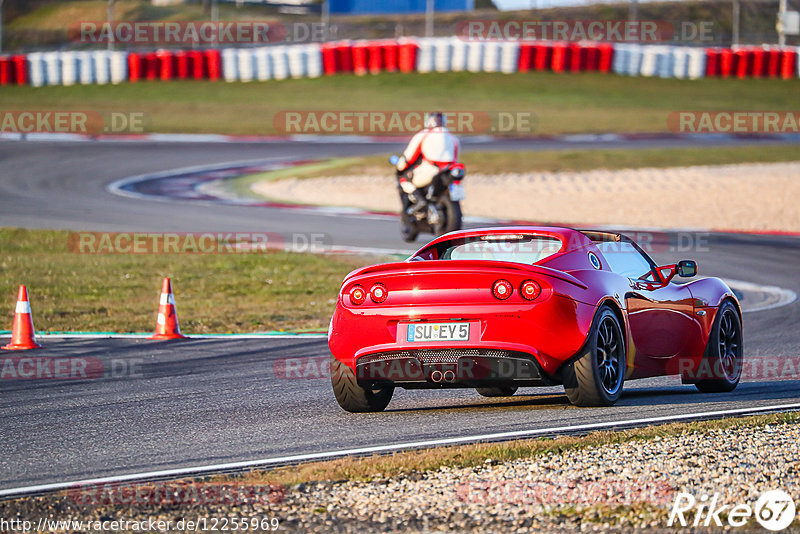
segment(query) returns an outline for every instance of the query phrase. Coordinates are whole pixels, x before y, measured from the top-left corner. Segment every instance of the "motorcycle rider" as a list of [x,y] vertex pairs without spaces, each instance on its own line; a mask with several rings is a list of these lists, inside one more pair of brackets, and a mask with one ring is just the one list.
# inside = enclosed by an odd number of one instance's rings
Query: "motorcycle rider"
[[396,164],[397,174],[400,186],[414,204],[411,212],[418,212],[426,208],[427,204],[423,189],[430,185],[436,175],[449,165],[457,162],[459,147],[459,142],[456,136],[450,133],[446,126],[446,118],[443,112],[431,112],[426,114],[424,122],[424,129],[414,135]]

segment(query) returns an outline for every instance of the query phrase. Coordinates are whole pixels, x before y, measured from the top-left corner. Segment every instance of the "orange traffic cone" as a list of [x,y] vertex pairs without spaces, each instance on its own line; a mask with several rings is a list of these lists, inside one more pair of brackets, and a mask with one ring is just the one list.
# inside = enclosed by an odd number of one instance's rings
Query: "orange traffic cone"
[[164,340],[185,338],[187,337],[181,334],[176,313],[174,296],[172,291],[170,279],[164,277],[158,313],[156,329],[156,333],[147,339],[153,339]]
[[25,285],[20,285],[12,329],[12,338],[10,343],[1,348],[5,350],[27,350],[42,347],[36,343],[30,305],[27,294],[27,290]]

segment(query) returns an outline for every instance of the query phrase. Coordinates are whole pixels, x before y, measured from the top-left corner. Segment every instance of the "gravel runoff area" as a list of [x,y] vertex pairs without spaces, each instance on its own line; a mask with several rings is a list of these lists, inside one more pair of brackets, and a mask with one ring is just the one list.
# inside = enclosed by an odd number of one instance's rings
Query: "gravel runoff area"
[[[767,490],[782,489],[796,500],[800,499],[800,419],[788,418],[778,422],[696,430],[583,448],[568,448],[514,461],[498,462],[488,459],[479,467],[449,468],[392,476],[388,473],[368,481],[305,483],[277,491],[271,503],[230,507],[208,506],[148,506],[137,508],[95,509],[78,507],[64,495],[0,502],[0,517],[35,518],[43,514],[59,519],[142,518],[173,520],[203,516],[228,516],[278,518],[281,531],[326,532],[527,532],[621,530],[676,531],[678,526],[668,527],[669,514],[680,491],[690,494],[699,502],[707,495],[711,501],[717,494],[717,507],[729,505],[719,516],[724,526],[731,506],[742,503],[754,508],[759,496]],[[763,531],[753,519],[735,531]],[[800,517],[785,531],[800,532]],[[695,517],[689,511],[684,516],[690,528]],[[701,515],[701,531],[710,530],[702,525],[707,516]]]
[[[476,216],[573,224],[622,225],[640,227],[711,228],[722,229],[800,231],[800,214],[796,200],[800,195],[800,162],[782,163],[582,171],[578,172],[545,172],[507,173],[492,175],[468,174],[464,183],[467,195],[462,207],[466,216]],[[378,176],[356,175],[325,178],[293,179],[258,182],[251,187],[253,191],[270,199],[301,203],[349,206],[395,212],[400,206],[392,175]]]

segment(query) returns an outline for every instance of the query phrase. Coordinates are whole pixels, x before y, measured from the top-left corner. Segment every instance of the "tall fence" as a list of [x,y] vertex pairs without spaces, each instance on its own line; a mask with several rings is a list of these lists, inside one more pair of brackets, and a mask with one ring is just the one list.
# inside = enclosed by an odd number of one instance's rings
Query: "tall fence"
[[596,72],[633,76],[690,79],[709,77],[732,78],[796,78],[800,72],[800,47],[752,46],[728,48],[707,48],[584,41],[580,42],[469,41],[451,36],[447,38],[406,38],[394,40],[371,40],[200,50],[161,50],[144,53],[120,51],[52,51],[0,56],[0,85],[44,86],[86,84],[108,84],[163,80],[223,80],[229,82],[244,82],[327,76],[339,74],[365,75],[386,72],[491,72],[506,73],[546,71],[558,73]]

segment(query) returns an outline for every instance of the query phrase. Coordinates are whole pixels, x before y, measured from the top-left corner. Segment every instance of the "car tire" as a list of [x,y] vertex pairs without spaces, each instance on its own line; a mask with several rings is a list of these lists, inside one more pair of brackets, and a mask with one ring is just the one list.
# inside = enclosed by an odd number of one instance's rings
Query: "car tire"
[[567,365],[562,372],[562,377],[566,394],[569,400],[573,405],[586,407],[593,406],[611,406],[618,400],[622,393],[626,364],[625,342],[620,323],[615,313],[608,306],[602,306],[595,315],[587,340],[584,353],[577,359]]
[[331,355],[331,381],[335,397],[339,405],[346,411],[355,413],[364,412],[376,412],[383,411],[389,403],[393,395],[394,387],[386,387],[376,390],[368,390],[358,385],[355,375],[352,369]]
[[738,312],[733,304],[729,301],[724,301],[720,307],[715,318],[703,358],[703,368],[712,371],[718,378],[698,380],[695,385],[699,391],[706,393],[721,393],[733,391],[737,386],[740,380],[743,366],[743,338],[741,321]]
[[490,387],[476,388],[477,393],[484,397],[492,398],[497,397],[506,397],[514,395],[518,388],[511,386],[500,386],[498,387]]

